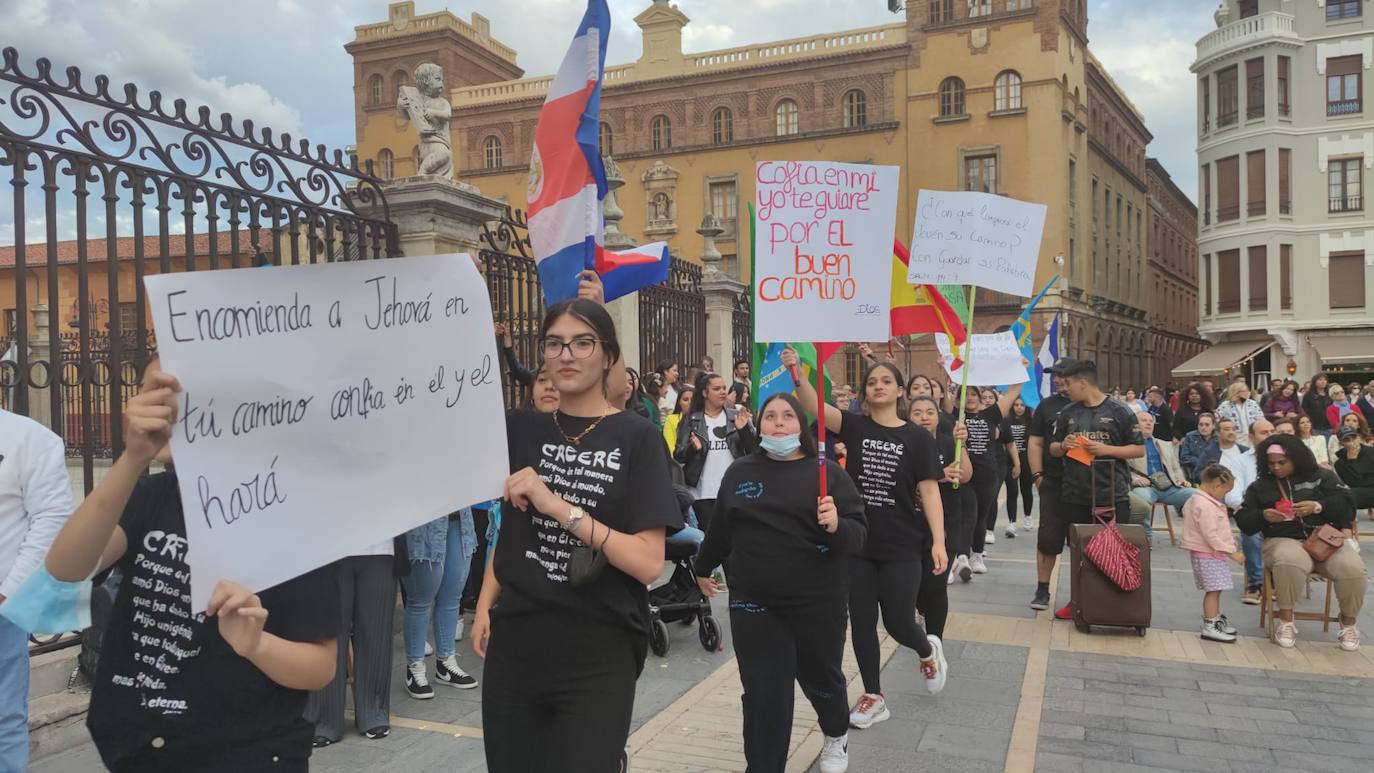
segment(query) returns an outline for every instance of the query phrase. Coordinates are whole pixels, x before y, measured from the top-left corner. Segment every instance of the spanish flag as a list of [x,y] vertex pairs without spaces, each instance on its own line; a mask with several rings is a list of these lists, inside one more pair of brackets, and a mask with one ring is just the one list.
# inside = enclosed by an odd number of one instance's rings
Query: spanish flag
[[901,242],[894,240],[892,277],[891,282],[891,333],[894,337],[914,334],[945,333],[956,347],[965,344],[967,335],[963,322],[935,285],[912,285],[907,282],[909,258],[908,250]]

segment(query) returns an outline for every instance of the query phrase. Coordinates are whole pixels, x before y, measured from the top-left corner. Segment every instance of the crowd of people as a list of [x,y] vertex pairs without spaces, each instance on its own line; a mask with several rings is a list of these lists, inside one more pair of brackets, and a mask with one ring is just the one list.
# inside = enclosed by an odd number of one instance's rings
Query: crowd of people
[[[1035,536],[1037,581],[1030,607],[1050,608],[1052,572],[1075,524],[1091,524],[1102,508],[1149,528],[1156,506],[1178,508],[1202,606],[1201,636],[1226,643],[1238,635],[1221,610],[1221,594],[1232,589],[1230,562],[1244,564],[1247,602],[1257,602],[1267,574],[1276,600],[1272,637],[1279,647],[1295,646],[1293,610],[1310,572],[1329,577],[1340,605],[1339,648],[1359,648],[1358,616],[1367,581],[1353,531],[1357,510],[1374,506],[1374,384],[1340,386],[1321,373],[1304,386],[1276,379],[1258,398],[1240,378],[1218,400],[1214,383],[1105,391],[1093,362],[1063,358],[1049,369],[1055,389],[1029,410],[1019,388],[961,387],[941,378],[907,374],[863,346],[867,365],[856,390],[843,384],[825,395],[794,374],[791,391],[765,395],[754,412],[748,360],[720,375],[709,358],[687,368],[666,360],[644,375],[626,366],[596,276],[586,274],[578,298],[552,306],[538,331],[540,359],[532,370],[518,360],[507,328],[495,328],[510,379],[524,390],[526,406],[507,415],[510,473],[501,499],[462,509],[259,594],[225,578],[204,613],[190,609],[184,517],[168,438],[177,420],[178,380],[153,360],[126,411],[126,449],[81,505],[73,506],[60,440],[35,422],[0,411],[0,602],[0,689],[0,766],[22,769],[25,754],[26,632],[7,618],[51,621],[88,591],[116,589],[105,621],[87,639],[97,651],[88,727],[105,764],[114,771],[305,771],[312,750],[341,740],[350,683],[355,727],[370,740],[389,735],[391,682],[399,671],[413,700],[479,684],[462,666],[463,611],[473,610],[466,638],[483,664],[482,721],[488,770],[612,772],[624,765],[637,679],[645,664],[651,615],[646,588],[662,577],[667,543],[689,543],[698,590],[708,599],[728,590],[732,642],[743,690],[744,748],[750,771],[784,771],[792,733],[794,682],[813,705],[825,737],[819,768],[825,773],[846,771],[850,733],[892,717],[883,692],[878,626],[915,657],[929,693],[940,693],[950,675],[942,641],[950,609],[949,586],[989,573],[987,554],[998,538],[999,499],[1005,490],[1004,540]],[[849,706],[842,667],[848,632],[864,692]],[[400,593],[404,664],[393,664],[392,629]],[[795,374],[800,357],[788,348],[781,361]],[[1337,549],[1313,552],[1314,533]],[[1053,614],[1069,619],[1072,601]]]

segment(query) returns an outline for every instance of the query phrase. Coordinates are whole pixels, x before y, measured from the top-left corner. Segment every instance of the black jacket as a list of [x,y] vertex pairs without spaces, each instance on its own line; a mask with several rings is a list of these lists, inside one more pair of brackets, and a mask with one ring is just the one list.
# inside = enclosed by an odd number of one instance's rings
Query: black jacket
[[[673,458],[682,465],[686,484],[693,487],[698,486],[710,443],[704,412],[698,411],[690,414],[682,420],[679,429],[677,446]],[[737,459],[756,450],[757,444],[752,425],[748,425],[742,430],[738,429],[735,423],[738,412],[732,407],[725,407],[724,412],[726,417],[725,436],[732,458]],[[701,451],[694,448],[689,440],[695,435],[701,443]]]
[[1303,540],[1307,533],[1295,520],[1273,523],[1264,520],[1263,511],[1273,507],[1288,492],[1294,502],[1315,501],[1321,504],[1322,512],[1302,519],[1308,530],[1326,522],[1339,530],[1351,527],[1355,517],[1355,502],[1352,492],[1332,470],[1320,469],[1316,478],[1308,480],[1287,479],[1281,492],[1277,479],[1271,475],[1262,475],[1246,490],[1240,510],[1236,514],[1237,525],[1244,534],[1262,533],[1266,539],[1284,537]]
[[1174,429],[1174,413],[1166,400],[1156,408],[1150,405],[1150,412],[1155,415],[1156,420],[1154,429],[1152,434],[1154,438],[1166,441],[1171,441],[1175,438]]

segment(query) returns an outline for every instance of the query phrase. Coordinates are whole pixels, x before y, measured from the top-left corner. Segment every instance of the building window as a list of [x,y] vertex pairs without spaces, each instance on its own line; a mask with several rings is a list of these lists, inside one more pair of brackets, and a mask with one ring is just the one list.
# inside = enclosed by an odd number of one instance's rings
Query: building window
[[1239,16],[1241,19],[1258,15],[1258,0],[1239,0]]
[[1205,74],[1200,77],[1200,88],[1202,124],[1202,130],[1204,133],[1209,131],[1211,127],[1211,77]]
[[968,0],[969,17],[972,18],[991,15],[992,11],[992,0]]
[[1032,0],[1007,0],[1007,11],[1013,11],[1029,9],[1032,7]]
[[1251,246],[1248,251],[1248,277],[1249,287],[1248,310],[1252,312],[1268,310],[1268,282],[1267,251],[1266,246]]
[[997,168],[998,162],[997,155],[991,155],[969,156],[965,158],[964,165],[965,183],[964,190],[996,194],[998,190]]
[[867,125],[866,106],[866,96],[861,90],[851,90],[844,95],[843,102],[843,128],[859,128]]
[[1284,243],[1280,248],[1280,300],[1281,310],[1292,310],[1292,246]]
[[711,214],[721,221],[727,232],[733,232],[733,228],[728,225],[735,223],[738,217],[738,203],[736,182],[732,180],[713,182],[709,183],[709,197],[711,209]]
[[995,110],[1013,110],[1022,108],[1021,87],[1021,76],[1015,71],[1007,70],[998,75],[995,81]]
[[1247,214],[1251,216],[1265,215],[1267,209],[1266,200],[1266,155],[1264,150],[1250,151],[1246,156],[1247,168]]
[[1212,313],[1212,263],[1210,255],[1202,255],[1202,264],[1204,281],[1203,300],[1203,314],[1209,317]]
[[951,21],[954,19],[953,8],[953,0],[930,0],[929,9],[930,23],[937,24]]
[[1363,158],[1349,158],[1328,161],[1328,182],[1329,212],[1336,213],[1362,211],[1362,176]]
[[1201,196],[1203,204],[1202,212],[1204,225],[1211,225],[1212,201],[1211,176],[1211,169],[1210,165],[1204,164],[1202,167],[1202,173],[1200,178],[1202,187]]
[[1071,205],[1076,204],[1076,160],[1070,159],[1068,163],[1068,197]]
[[613,131],[609,124],[602,122],[599,127],[599,145],[600,153],[605,156],[613,156],[614,151],[613,148]]
[[380,168],[380,178],[389,180],[394,178],[394,154],[388,149],[383,149],[379,152],[378,159],[378,164]]
[[1236,313],[1240,311],[1240,270],[1239,261],[1240,252],[1237,248],[1218,253],[1218,264],[1217,271],[1219,279],[1218,313],[1223,314]]
[[1356,114],[1362,111],[1361,89],[1362,85],[1362,55],[1329,58],[1326,63],[1327,95],[1327,116],[1340,116]]
[[1278,174],[1279,214],[1288,215],[1292,213],[1291,196],[1291,149],[1281,148],[1278,151]]
[[1097,205],[1098,199],[1099,181],[1095,176],[1092,182],[1092,196],[1091,200],[1092,214],[1092,219],[1094,227],[1094,235],[1096,232],[1096,226],[1099,219]]
[[940,84],[940,113],[941,117],[952,116],[961,116],[965,114],[965,86],[963,81],[956,77],[948,77]]
[[722,107],[714,111],[712,115],[712,139],[714,144],[727,144],[733,142],[733,119],[731,111],[727,108]]
[[1361,0],[1327,0],[1326,7],[1326,17],[1328,21],[1340,20],[1360,17],[1362,13],[1361,8]]
[[383,79],[381,75],[372,75],[369,80],[369,104],[374,105],[379,105],[382,103],[383,83]]
[[1329,301],[1331,309],[1365,308],[1365,254],[1361,252],[1332,253],[1329,257]]
[[403,71],[398,71],[393,75],[392,84],[392,94],[394,98],[399,101],[402,92],[402,88],[409,85],[409,76]]
[[1217,221],[1221,223],[1235,220],[1239,218],[1239,156],[1233,156],[1228,158],[1221,159],[1216,162],[1218,189]]
[[1247,94],[1246,98],[1247,118],[1262,118],[1265,114],[1265,91],[1264,58],[1257,58],[1246,61],[1246,78]]
[[665,150],[671,148],[671,127],[668,118],[662,114],[653,118],[651,122],[651,146],[653,150]]
[[1289,116],[1291,111],[1290,94],[1290,76],[1291,58],[1286,56],[1278,56],[1277,61],[1277,68],[1278,112],[1280,116]]
[[1238,100],[1237,67],[1233,65],[1217,72],[1218,88],[1218,126],[1221,127],[1234,125],[1237,121],[1238,113]]
[[498,169],[503,166],[502,151],[502,144],[500,139],[495,136],[490,136],[485,139],[483,144],[484,156],[484,168],[489,169]]
[[775,110],[776,126],[776,136],[793,136],[799,132],[798,118],[799,114],[797,103],[790,99],[785,99],[779,102]]

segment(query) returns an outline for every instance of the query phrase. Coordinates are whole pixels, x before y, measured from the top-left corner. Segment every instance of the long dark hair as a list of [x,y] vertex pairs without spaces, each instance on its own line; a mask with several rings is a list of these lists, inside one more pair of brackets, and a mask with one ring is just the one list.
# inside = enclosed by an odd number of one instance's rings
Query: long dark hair
[[[683,394],[688,394],[692,397],[695,397],[696,389],[695,385],[684,385],[682,390],[679,394],[674,404],[672,414],[680,414],[684,413],[681,406],[681,399]],[[690,414],[690,409],[686,412]],[[689,406],[691,401],[689,400]]]
[[902,373],[895,363],[888,361],[879,361],[871,364],[864,372],[859,392],[859,400],[861,405],[866,405],[867,384],[869,379],[877,369],[887,369],[892,375],[898,387],[899,392],[896,407],[899,417],[905,409],[907,394],[906,386],[907,382]]
[[[1028,426],[1030,422],[1032,415],[1031,409],[1025,405],[1024,400],[1018,396],[1013,402],[1011,409],[1006,418],[1009,423],[1015,425]],[[1015,405],[1017,401],[1021,402],[1023,409],[1022,415],[1018,417],[1015,412]]]
[[1307,387],[1306,394],[1313,394],[1326,396],[1326,390],[1317,391],[1316,383],[1318,379],[1327,379],[1327,389],[1330,385],[1330,379],[1328,374],[1324,372],[1317,372],[1309,381]]
[[627,367],[626,371],[629,377],[635,385],[627,397],[627,401],[624,407],[644,417],[649,419],[647,407],[643,398],[647,397],[641,377],[635,369]]
[[697,413],[704,413],[704,404],[707,387],[712,379],[720,379],[724,382],[724,378],[719,374],[711,372],[706,372],[699,375],[695,384],[695,390],[688,411],[689,415]]
[[[756,433],[762,438],[761,424],[763,415],[770,403],[780,400],[786,402],[797,415],[801,429],[800,436],[800,451],[805,457],[814,458],[818,456],[818,448],[816,439],[809,430],[807,423],[807,415],[798,399],[790,393],[784,392],[779,392],[771,395],[762,402],[754,419]],[[757,454],[767,455],[760,445]]]
[[549,308],[539,330],[538,339],[542,342],[547,336],[552,325],[563,316],[571,316],[592,328],[608,360],[607,367],[603,370],[602,381],[603,394],[608,388],[607,379],[612,365],[620,360],[621,351],[614,322],[604,307],[593,301],[580,298],[575,298],[560,302]]
[[1186,407],[1192,410],[1189,398],[1190,392],[1196,390],[1200,397],[1200,404],[1197,413],[1212,412],[1215,410],[1215,398],[1202,382],[1192,382],[1184,390],[1180,403],[1180,407]]
[[1275,477],[1268,467],[1268,449],[1275,445],[1279,446],[1293,463],[1295,468],[1292,477],[1304,480],[1315,479],[1319,474],[1319,468],[1313,452],[1295,435],[1276,433],[1257,444],[1254,453],[1258,477]]

